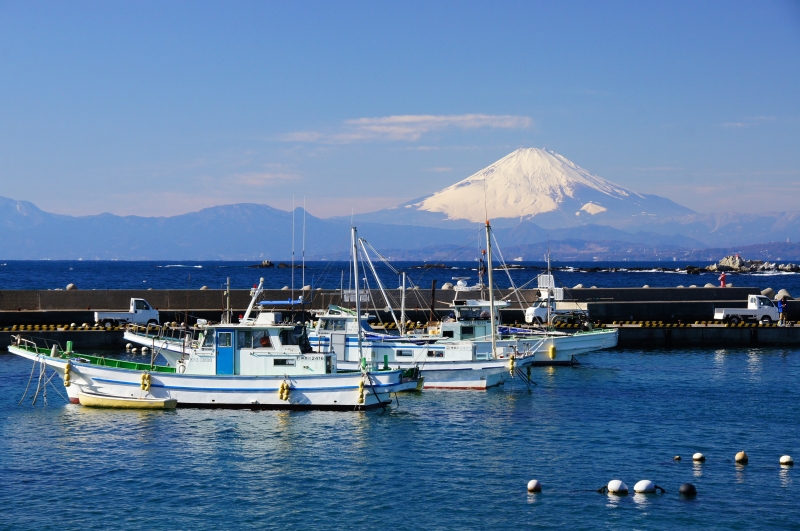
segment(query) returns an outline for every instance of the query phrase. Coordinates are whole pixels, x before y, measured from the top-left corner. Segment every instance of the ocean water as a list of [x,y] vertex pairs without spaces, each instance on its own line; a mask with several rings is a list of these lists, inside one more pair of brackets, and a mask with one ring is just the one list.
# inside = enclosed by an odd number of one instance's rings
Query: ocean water
[[[293,282],[291,268],[254,269],[249,267],[253,262],[186,262],[80,261],[0,261],[0,289],[63,289],[71,282],[81,289],[197,289],[204,285],[212,289],[222,289],[229,277],[233,289],[249,289],[264,276],[266,289],[279,289],[287,285],[300,289],[304,284],[329,289],[352,286],[350,264],[346,262],[306,262],[305,277],[301,269],[295,269]],[[571,287],[581,283],[584,287],[641,287],[646,284],[652,287],[703,286],[707,283],[719,284],[716,274],[688,275],[679,269],[692,264],[677,262],[573,262],[554,264],[562,267],[601,268],[601,271],[555,271],[558,286]],[[455,282],[452,277],[467,277],[470,286],[478,281],[477,262],[448,262],[445,269],[419,269],[421,262],[396,262],[393,267],[407,272],[409,280],[424,290],[429,290],[433,279],[440,288],[445,282]],[[734,274],[728,273],[728,282],[736,286],[780,289],[785,288],[800,295],[800,273]],[[509,271],[496,270],[493,278],[499,288],[510,288],[509,274],[515,285],[534,287],[545,263],[523,262],[514,265],[532,266],[538,268]],[[387,288],[397,288],[400,284],[399,276],[383,263],[375,262],[377,273]],[[377,288],[372,273],[361,270],[362,278],[366,278],[369,286]],[[656,268],[672,268],[665,272]]]
[[[617,350],[584,354],[579,367],[534,368],[531,390],[518,382],[484,392],[427,391],[400,395],[398,404],[383,412],[288,412],[180,409],[172,412],[94,410],[65,403],[54,391],[63,389],[60,379],[48,392],[49,405],[18,403],[30,374],[32,363],[7,353],[0,353],[0,529],[112,529],[141,530],[272,529],[655,529],[797,529],[800,524],[800,470],[777,464],[783,453],[800,460],[800,353],[793,349]],[[610,496],[595,491],[612,479],[623,479],[631,490],[639,479],[650,479],[666,489],[666,494]],[[694,499],[681,499],[677,488],[686,481],[696,485],[699,495]],[[544,493],[529,496],[525,484],[534,477],[543,483]],[[736,452],[745,449],[751,464],[741,467],[732,462]],[[703,451],[708,461],[694,465],[690,456]]]
[[[2,351],[0,358],[0,529],[355,529],[688,529],[799,529],[798,490],[800,469],[779,466],[779,456],[789,454],[800,460],[800,351],[774,349],[612,350],[583,355],[577,368],[534,368],[531,389],[518,382],[484,392],[429,391],[399,396],[399,404],[381,412],[285,412],[183,409],[172,412],[95,411],[66,403],[56,392],[64,390],[59,379],[48,389],[48,405],[18,404],[31,372],[31,363]],[[58,289],[73,281],[80,289],[222,287],[229,276],[234,288],[249,288],[263,275],[269,289],[292,284],[290,269],[252,269],[242,262],[111,262],[7,261],[0,264],[0,289]],[[558,271],[555,276],[562,286],[635,287],[716,284],[716,275],[689,276],[655,269],[684,263],[571,263],[576,267],[638,267],[644,271]],[[423,290],[436,278],[439,286],[458,275],[478,279],[474,263],[448,263],[449,269],[416,270],[419,263],[398,263]],[[349,287],[349,264],[342,262],[308,262],[305,283],[327,288]],[[800,294],[800,274],[728,275],[734,285],[781,288]],[[667,490],[667,494],[614,497],[595,492],[612,479],[623,479],[631,490],[639,479],[651,479]],[[536,278],[537,269],[510,272],[517,286]],[[681,499],[677,488],[689,481],[700,491],[694,500]],[[399,285],[396,274],[380,264],[377,272],[389,288]],[[544,493],[529,496],[525,484],[533,478],[543,481]],[[750,454],[750,465],[736,466],[732,458],[742,448]],[[708,456],[705,464],[693,464],[690,455],[699,451]],[[499,287],[510,285],[505,271],[494,274]],[[295,287],[302,286],[301,271],[295,270]]]

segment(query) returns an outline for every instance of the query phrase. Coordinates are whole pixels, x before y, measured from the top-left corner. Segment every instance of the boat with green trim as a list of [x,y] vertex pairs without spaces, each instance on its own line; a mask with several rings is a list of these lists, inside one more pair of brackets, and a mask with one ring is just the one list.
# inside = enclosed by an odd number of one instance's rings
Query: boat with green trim
[[[74,353],[70,341],[64,351],[57,343],[49,348],[21,335],[13,336],[9,352],[53,368],[63,380],[71,402],[80,403],[80,392],[127,399],[151,398],[177,400],[177,407],[213,407],[236,408],[360,410],[390,405],[394,393],[422,388],[418,369],[407,370],[365,367],[354,371],[338,371],[333,355],[312,352],[303,325],[276,323],[274,314],[262,313],[255,324],[228,324],[210,325],[202,345],[177,361],[174,367]],[[158,356],[153,352],[152,361]]]

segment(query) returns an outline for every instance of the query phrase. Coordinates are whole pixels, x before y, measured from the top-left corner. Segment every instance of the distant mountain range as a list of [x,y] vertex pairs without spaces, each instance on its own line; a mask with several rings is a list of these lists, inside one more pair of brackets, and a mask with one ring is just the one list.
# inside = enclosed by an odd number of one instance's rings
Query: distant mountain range
[[[699,214],[665,198],[634,192],[595,175],[550,150],[519,149],[481,171],[434,194],[391,208],[354,216],[360,233],[387,257],[417,260],[463,260],[477,256],[484,218],[489,215],[506,259],[540,260],[548,242],[555,258],[582,260],[644,260],[719,259],[727,253],[753,246],[748,258],[800,260],[800,247],[780,242],[800,241],[800,212]],[[108,214],[75,217],[44,212],[30,202],[0,197],[0,259],[243,260],[288,260],[291,256],[292,213],[261,204],[224,205],[172,217],[119,216]],[[348,257],[350,217],[322,219],[306,213],[306,257],[310,259],[343,259]],[[295,256],[299,258],[303,211],[295,210]]]
[[471,176],[434,194],[370,214],[359,215],[356,219],[376,222],[413,225],[459,227],[482,222],[488,217],[497,227],[512,227],[523,221],[532,221],[543,228],[562,228],[593,224],[624,228],[635,227],[652,221],[697,214],[691,210],[659,196],[639,194],[593,174],[560,155],[546,149],[519,149]]

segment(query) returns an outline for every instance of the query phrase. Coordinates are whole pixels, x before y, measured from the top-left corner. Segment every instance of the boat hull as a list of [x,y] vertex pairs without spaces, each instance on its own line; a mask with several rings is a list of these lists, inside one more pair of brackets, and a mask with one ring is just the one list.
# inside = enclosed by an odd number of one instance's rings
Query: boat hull
[[[56,371],[63,380],[67,363],[70,363],[70,386],[66,388],[71,402],[79,403],[80,392],[131,398],[175,399],[179,407],[273,409],[306,409],[359,410],[386,406],[392,402],[392,393],[416,389],[418,381],[404,379],[400,371],[337,373],[315,376],[206,376],[156,372],[150,372],[150,386],[147,391],[141,390],[143,371],[95,365],[81,362],[80,355],[74,355],[71,359],[55,358],[11,345],[9,352],[45,364]],[[289,386],[288,399],[282,400],[280,391],[282,383]],[[360,384],[363,379],[363,398]]]
[[[441,361],[417,355],[408,360],[397,360],[393,353],[400,344],[403,349],[423,352],[436,347],[435,343],[415,346],[407,340],[401,344],[390,340],[363,342],[364,347],[370,349],[374,359],[381,360],[388,355],[390,366],[404,369],[419,367],[424,380],[424,388],[429,389],[485,389],[502,384],[508,379],[515,377],[510,370],[510,362],[508,358],[466,361]],[[603,330],[584,333],[542,336],[532,336],[523,338],[498,340],[496,345],[519,352],[515,361],[515,366],[520,369],[530,366],[570,366],[575,363],[574,356],[585,353],[617,346],[617,330]],[[337,368],[344,370],[356,370],[360,366],[358,361],[337,358]],[[321,336],[314,339],[319,349],[324,350],[328,345]],[[356,340],[348,337],[346,345],[351,351],[355,351]],[[555,346],[555,351],[551,351],[551,346]]]

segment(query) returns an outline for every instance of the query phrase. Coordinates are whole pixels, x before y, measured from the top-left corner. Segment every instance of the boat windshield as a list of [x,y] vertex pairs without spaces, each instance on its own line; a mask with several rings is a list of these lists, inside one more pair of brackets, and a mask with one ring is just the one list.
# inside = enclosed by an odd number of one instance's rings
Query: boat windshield
[[457,311],[459,320],[468,320],[489,319],[490,315],[488,311],[484,309],[479,307],[471,308],[460,307]]
[[346,325],[346,319],[342,318],[331,319],[329,318],[323,318],[320,328],[321,330],[334,331],[345,331]]
[[211,348],[215,345],[214,336],[215,332],[212,330],[205,334],[202,344],[202,348]]
[[280,335],[281,345],[296,345],[300,347],[301,353],[308,353],[312,351],[310,343],[307,336],[306,330],[304,325],[298,325],[292,330],[281,330]]

